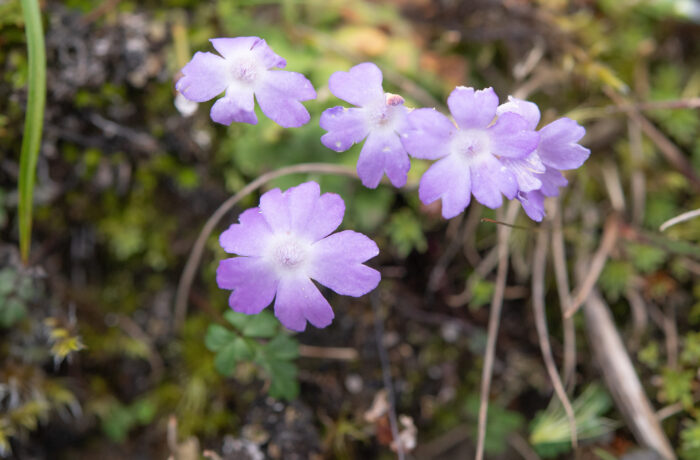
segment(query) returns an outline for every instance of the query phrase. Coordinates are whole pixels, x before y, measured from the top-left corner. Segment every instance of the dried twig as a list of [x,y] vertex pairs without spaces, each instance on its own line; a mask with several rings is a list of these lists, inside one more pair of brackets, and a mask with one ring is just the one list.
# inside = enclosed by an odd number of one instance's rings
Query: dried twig
[[615,104],[626,112],[629,118],[639,125],[648,138],[656,145],[669,163],[678,171],[689,179],[691,185],[696,191],[700,191],[700,177],[695,173],[694,169],[682,151],[658,129],[638,110],[626,103],[624,98],[611,89],[605,89],[606,94],[612,99]]
[[466,225],[463,225],[464,213],[457,219],[450,221],[450,225],[454,225],[455,229],[449,243],[436,263],[431,272],[428,279],[427,289],[429,292],[433,292],[437,291],[449,265],[452,261],[458,252],[462,243],[463,237],[463,230]]
[[525,460],[541,460],[541,457],[537,453],[523,437],[517,432],[512,432],[508,437],[508,442],[511,447]]
[[[600,367],[604,378],[618,409],[627,421],[627,425],[641,445],[656,450],[664,459],[674,460],[676,456],[653,410],[622,342],[609,309],[595,289],[587,297],[584,311],[586,322],[586,330],[594,356]],[[583,276],[583,266],[579,266],[577,272],[579,279]]]
[[661,225],[659,229],[660,231],[664,231],[673,226],[677,224],[700,216],[700,208],[695,210],[686,212],[668,220]]
[[446,302],[450,307],[459,307],[465,305],[471,300],[474,284],[480,279],[486,278],[493,269],[497,266],[498,260],[498,250],[495,246],[480,262],[473,272],[467,279],[464,290],[458,294],[447,297]]
[[557,395],[566,413],[569,424],[572,447],[575,453],[578,448],[577,430],[575,414],[558,373],[556,367],[552,353],[546,321],[545,302],[544,304],[545,290],[544,286],[545,278],[545,269],[547,253],[547,243],[549,236],[546,231],[540,231],[537,236],[535,252],[533,257],[532,290],[532,299],[533,311],[540,347],[547,372]]
[[643,163],[642,140],[642,135],[641,130],[638,124],[628,120],[628,131],[631,157],[634,168],[631,174],[632,217],[632,221],[635,226],[639,225],[643,222],[646,198],[646,181],[644,172],[641,167]]
[[358,359],[359,355],[356,349],[344,347],[321,347],[299,344],[299,353],[301,357],[310,358],[331,359],[345,361],[354,361]]
[[552,255],[556,282],[563,324],[563,344],[564,352],[562,370],[562,380],[567,387],[573,386],[576,361],[576,346],[575,325],[572,317],[566,317],[565,313],[571,302],[571,296],[566,264],[566,257],[562,225],[562,218],[558,199],[552,199],[547,202],[548,206],[548,213],[551,217],[552,221]]
[[405,456],[402,443],[399,437],[398,424],[395,405],[395,395],[392,381],[390,365],[388,354],[383,342],[384,333],[383,322],[379,309],[379,294],[377,290],[370,296],[374,317],[374,330],[381,367],[384,387],[387,393],[387,399],[389,406],[388,414],[392,436],[396,446],[397,456],[399,460],[404,460]]
[[623,103],[619,105],[615,104],[602,107],[590,107],[577,109],[572,113],[578,121],[595,118],[605,118],[620,113],[632,111],[675,110],[700,108],[700,98],[694,98],[681,99],[658,101],[647,101],[635,103]]
[[199,235],[189,255],[178,285],[176,293],[173,329],[177,331],[183,323],[187,309],[187,303],[192,283],[203,253],[207,240],[221,219],[243,198],[268,182],[285,175],[296,173],[313,173],[341,175],[356,178],[355,168],[339,165],[320,163],[304,163],[281,168],[261,175],[223,203],[219,207],[206,222]]
[[630,349],[634,350],[638,349],[643,335],[646,330],[648,323],[648,317],[647,308],[643,298],[637,289],[633,288],[629,288],[626,292],[626,298],[630,306],[633,322],[633,327],[632,334],[629,345]]
[[[499,260],[496,283],[490,310],[487,341],[482,374],[480,394],[480,404],[478,416],[478,430],[476,454],[475,460],[483,460],[489,395],[495,354],[495,350],[499,326],[508,268],[508,239],[512,229],[508,226],[502,225],[498,227],[498,250]],[[510,223],[515,220],[519,207],[517,201],[511,201],[507,208],[505,222]],[[498,220],[504,220],[501,215]],[[499,215],[503,212],[499,210]]]
[[676,368],[678,360],[678,350],[679,342],[675,314],[675,307],[671,304],[667,305],[665,312],[652,302],[648,302],[647,306],[650,317],[664,333],[667,362],[667,366],[671,368]]
[[565,313],[565,317],[569,318],[575,314],[581,306],[595,285],[605,265],[608,256],[614,246],[617,239],[619,228],[619,219],[616,214],[612,214],[608,219],[605,225],[601,243],[592,260],[589,267],[588,272],[571,304],[569,308]]

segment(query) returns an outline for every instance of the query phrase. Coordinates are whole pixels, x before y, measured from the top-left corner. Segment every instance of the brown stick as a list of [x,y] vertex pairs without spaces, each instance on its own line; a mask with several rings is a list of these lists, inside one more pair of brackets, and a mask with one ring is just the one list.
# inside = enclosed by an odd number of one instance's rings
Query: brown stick
[[689,180],[691,185],[696,191],[700,191],[700,179],[694,171],[694,169],[682,151],[646,118],[640,111],[629,105],[625,102],[624,98],[611,89],[606,89],[605,92],[611,98],[615,104],[626,112],[629,118],[639,125],[648,138],[656,145],[669,163]]
[[[480,404],[478,416],[478,431],[476,455],[475,460],[483,460],[489,395],[495,355],[495,351],[508,269],[508,239],[512,228],[502,224],[498,229],[498,248],[499,260],[496,283],[490,310],[484,364],[482,374],[480,396]],[[519,207],[517,201],[511,201],[507,208],[505,222],[509,223],[513,222],[517,214]]]
[[588,273],[577,291],[577,295],[574,298],[570,307],[565,313],[566,318],[572,317],[578,310],[594,287],[605,265],[608,256],[616,242],[619,229],[619,217],[615,214],[611,214],[606,222],[601,243],[592,260],[588,269]]
[[199,235],[189,255],[181,276],[176,292],[173,330],[178,331],[185,317],[187,309],[187,302],[193,279],[200,262],[207,240],[222,218],[243,198],[274,179],[286,175],[296,173],[313,173],[342,175],[352,177],[357,177],[354,169],[346,166],[322,163],[304,163],[285,167],[261,175],[223,203],[219,207],[206,222]]
[[576,363],[576,346],[575,325],[572,317],[566,318],[565,313],[571,302],[571,296],[566,264],[566,255],[563,235],[561,209],[559,205],[559,199],[549,200],[550,206],[548,212],[551,216],[553,222],[552,229],[552,255],[557,289],[562,317],[563,327],[563,343],[564,352],[562,370],[562,379],[565,385],[570,388],[574,381],[574,375]]
[[533,312],[539,343],[546,369],[557,396],[561,402],[568,418],[572,448],[575,454],[578,448],[577,429],[575,415],[573,408],[557,371],[552,353],[546,321],[545,302],[544,303],[545,291],[544,285],[545,279],[545,270],[549,233],[542,230],[538,233],[533,261],[532,286],[532,300]]
[[[668,439],[664,433],[649,400],[646,395],[620,337],[608,307],[594,288],[587,297],[584,310],[587,336],[596,361],[600,367],[604,378],[618,409],[622,414],[635,438],[639,444],[657,451],[665,460],[675,460],[676,457]],[[582,278],[582,270],[578,270],[579,278]]]

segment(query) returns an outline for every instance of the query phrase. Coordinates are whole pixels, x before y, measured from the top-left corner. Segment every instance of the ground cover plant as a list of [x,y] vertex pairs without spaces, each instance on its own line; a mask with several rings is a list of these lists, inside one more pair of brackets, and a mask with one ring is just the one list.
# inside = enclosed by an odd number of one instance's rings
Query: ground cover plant
[[637,1],[435,2],[412,1],[132,2],[11,0],[0,4],[0,152],[0,455],[9,458],[466,458],[696,458],[700,457],[699,393],[699,203],[700,11],[694,2]]

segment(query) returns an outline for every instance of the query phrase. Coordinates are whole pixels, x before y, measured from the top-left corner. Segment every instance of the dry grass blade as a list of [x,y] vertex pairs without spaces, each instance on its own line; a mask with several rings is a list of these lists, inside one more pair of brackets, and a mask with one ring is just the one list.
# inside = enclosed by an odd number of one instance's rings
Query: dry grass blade
[[659,228],[660,231],[664,231],[671,227],[675,225],[683,222],[700,216],[700,208],[695,210],[686,212],[668,220],[662,224]]
[[[480,404],[478,416],[478,427],[476,460],[483,460],[489,395],[494,361],[496,344],[505,289],[508,267],[508,239],[512,229],[508,226],[502,224],[498,229],[498,253],[499,259],[496,283],[491,305],[488,328],[488,334],[481,382],[480,397]],[[505,222],[513,222],[519,209],[518,202],[512,200],[507,207]]]
[[575,326],[572,317],[566,318],[565,313],[571,303],[571,298],[569,282],[566,263],[566,254],[565,250],[561,215],[558,198],[548,201],[549,206],[548,213],[551,217],[553,223],[552,228],[552,255],[556,282],[563,324],[563,341],[564,355],[561,375],[565,386],[569,386],[573,381],[574,374],[576,363],[576,345]]
[[584,302],[595,285],[605,265],[608,256],[615,244],[619,231],[619,219],[617,214],[612,214],[608,219],[605,225],[601,243],[592,260],[589,267],[588,272],[570,306],[565,313],[565,317],[569,318],[575,314]]
[[533,311],[540,347],[547,372],[557,395],[565,411],[569,422],[572,447],[576,454],[578,447],[577,432],[575,414],[564,387],[557,371],[551,348],[546,321],[546,316],[544,299],[545,295],[545,269],[549,234],[542,228],[537,237],[533,263],[532,286],[532,299]]

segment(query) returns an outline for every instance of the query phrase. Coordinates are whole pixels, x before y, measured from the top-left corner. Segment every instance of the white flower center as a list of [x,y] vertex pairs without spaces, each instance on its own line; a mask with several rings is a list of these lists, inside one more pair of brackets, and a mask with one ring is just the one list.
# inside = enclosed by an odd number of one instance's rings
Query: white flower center
[[394,122],[396,121],[396,113],[401,110],[400,106],[404,103],[404,99],[398,95],[389,93],[385,93],[385,99],[383,103],[369,106],[366,106],[367,115],[367,119],[371,126],[379,128],[384,128],[393,129]]
[[261,66],[252,55],[245,55],[237,58],[233,64],[231,70],[234,79],[245,84],[253,84],[260,74]]
[[468,160],[473,160],[480,156],[491,154],[491,142],[488,134],[482,130],[467,130],[465,131],[460,131],[455,135],[452,146],[452,152],[455,153]]
[[292,235],[284,234],[275,239],[270,246],[268,258],[272,263],[280,274],[287,274],[291,272],[303,271],[309,260],[309,256],[311,251],[310,243]]

